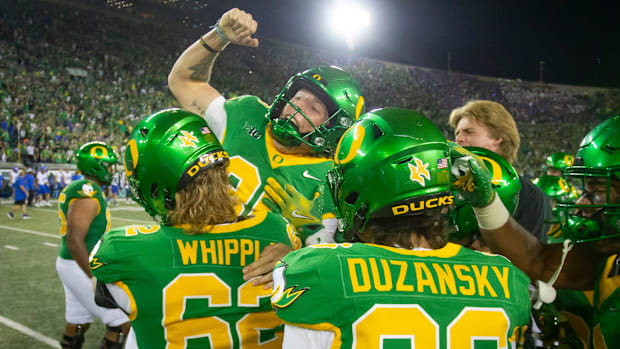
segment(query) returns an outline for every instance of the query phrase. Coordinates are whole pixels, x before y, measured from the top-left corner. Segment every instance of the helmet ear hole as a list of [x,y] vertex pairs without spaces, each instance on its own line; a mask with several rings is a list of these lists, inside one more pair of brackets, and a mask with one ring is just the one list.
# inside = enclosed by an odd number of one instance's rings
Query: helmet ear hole
[[165,190],[164,188],[164,205],[167,210],[173,210],[176,208],[176,204],[174,199],[171,195],[170,191],[166,188]]
[[146,138],[149,132],[149,129],[147,128],[141,128],[143,129],[139,129],[141,130],[139,131],[142,136],[142,137]]
[[381,130],[377,124],[373,124],[373,131],[375,140],[383,136],[384,134],[383,130]]
[[349,204],[354,205],[359,197],[359,193],[357,192],[352,192],[346,197],[344,201]]
[[159,196],[158,185],[157,183],[153,183],[151,187],[151,197],[154,198],[158,197]]

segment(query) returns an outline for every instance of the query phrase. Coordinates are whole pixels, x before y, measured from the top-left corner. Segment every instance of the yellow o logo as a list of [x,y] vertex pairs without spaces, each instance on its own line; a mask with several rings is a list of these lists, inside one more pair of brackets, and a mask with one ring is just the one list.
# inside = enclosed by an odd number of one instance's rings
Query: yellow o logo
[[495,161],[487,157],[481,156],[480,157],[481,159],[491,165],[492,171],[491,171],[493,176],[492,181],[493,184],[500,184],[502,179],[502,173],[501,166]]
[[362,110],[364,106],[364,101],[365,103],[363,96],[360,96],[358,99],[355,111],[355,120],[358,120]]
[[559,181],[559,185],[562,191],[568,194],[570,193],[570,191],[567,184],[564,180],[565,179],[560,178]]
[[[97,159],[100,159],[105,157],[108,155],[108,151],[106,147],[100,146],[95,146],[91,148],[90,152],[91,156]],[[98,154],[97,153],[98,150],[101,150],[101,154],[100,155]]]
[[127,163],[126,158],[124,162],[124,167],[126,172],[126,176],[129,177],[132,175],[133,171],[137,166],[138,162],[138,153],[137,144],[135,139],[131,139],[128,143],[127,146],[130,156],[131,156],[132,168],[130,169],[127,168]]
[[284,160],[284,159],[281,155],[277,154],[276,154],[272,157],[272,161],[277,164],[281,164]]
[[569,166],[573,166],[574,161],[574,157],[571,155],[565,155],[564,159],[565,163]]
[[[353,129],[349,129],[343,136],[343,140],[347,133],[353,132],[353,140],[346,157],[341,161],[337,155],[334,160],[336,164],[344,164],[352,160],[356,156],[358,151],[360,148],[365,135],[365,128],[361,127],[360,125],[356,125]],[[336,150],[336,155],[339,154],[342,143],[340,141]]]
[[323,78],[318,74],[314,74],[313,77],[315,80],[319,81]]

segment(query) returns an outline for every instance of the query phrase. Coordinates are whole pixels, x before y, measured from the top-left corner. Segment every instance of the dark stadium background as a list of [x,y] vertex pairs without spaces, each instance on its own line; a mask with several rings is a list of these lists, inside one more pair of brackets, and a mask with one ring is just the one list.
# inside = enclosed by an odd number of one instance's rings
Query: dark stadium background
[[[366,0],[349,2],[362,4],[370,11],[372,18],[370,34],[360,40],[354,54],[396,62],[446,70],[450,51],[452,71],[535,81],[539,79],[539,62],[544,61],[544,80],[548,82],[594,86],[620,87],[620,29],[617,18],[620,8],[620,1],[509,0],[495,1],[442,0]],[[133,5],[138,9],[142,6],[168,6],[195,13],[198,19],[220,14],[228,8],[237,7],[251,12],[259,21],[259,35],[311,46],[346,51],[343,42],[325,34],[325,13],[334,0],[272,0],[268,1],[246,0],[181,0],[177,1],[149,0],[136,0]]]

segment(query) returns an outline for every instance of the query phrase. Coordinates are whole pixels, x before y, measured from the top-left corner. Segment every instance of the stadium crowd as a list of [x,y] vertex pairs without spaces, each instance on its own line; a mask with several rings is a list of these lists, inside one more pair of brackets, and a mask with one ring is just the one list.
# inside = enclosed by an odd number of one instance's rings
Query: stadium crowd
[[[178,106],[167,88],[167,74],[177,55],[202,28],[193,28],[169,22],[165,26],[157,24],[159,19],[130,17],[88,7],[59,6],[52,3],[21,1],[4,2],[0,22],[0,153],[3,162],[72,163],[76,149],[87,141],[97,140],[107,142],[122,156],[122,147],[136,122],[157,110]],[[325,63],[337,65],[350,72],[359,81],[367,100],[368,110],[382,106],[404,107],[421,111],[433,120],[449,138],[447,118],[451,110],[474,98],[501,102],[516,119],[522,138],[522,144],[515,168],[530,178],[540,174],[545,155],[557,151],[571,151],[588,129],[619,108],[619,91],[610,89],[583,88],[477,76],[448,71],[408,66],[359,57],[334,54],[262,38],[260,49],[250,51],[232,47],[223,53],[212,79],[227,98],[252,93],[271,103],[283,82],[294,72]],[[71,28],[89,28],[89,33]]]

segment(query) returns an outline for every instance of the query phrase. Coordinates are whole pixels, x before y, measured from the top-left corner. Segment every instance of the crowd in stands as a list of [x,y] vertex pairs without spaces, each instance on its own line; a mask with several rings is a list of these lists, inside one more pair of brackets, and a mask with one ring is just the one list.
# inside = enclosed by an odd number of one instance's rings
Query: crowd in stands
[[[84,142],[98,140],[112,144],[122,157],[123,146],[134,125],[152,112],[177,105],[167,86],[167,75],[180,51],[206,31],[205,27],[191,28],[155,17],[119,15],[110,9],[37,1],[18,0],[1,3],[0,8],[0,152],[2,162],[45,163],[70,163],[76,149]],[[574,152],[585,133],[602,120],[620,111],[620,91],[611,89],[575,87],[476,76],[455,72],[402,65],[343,54],[338,55],[263,38],[258,50],[232,46],[223,51],[212,76],[212,84],[228,97],[252,93],[270,103],[288,78],[294,73],[321,64],[334,64],[352,73],[361,85],[367,101],[367,109],[388,106],[416,109],[426,114],[452,139],[452,132],[446,124],[451,110],[472,99],[487,99],[502,103],[515,117],[522,137],[521,151],[516,164],[517,170],[529,176],[540,175],[545,155],[559,151]]]

